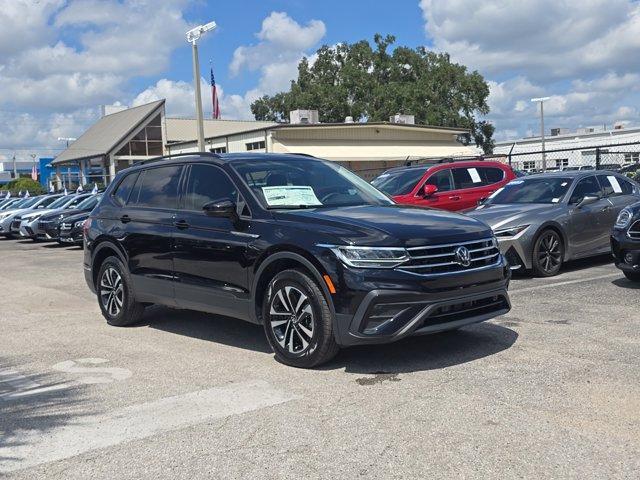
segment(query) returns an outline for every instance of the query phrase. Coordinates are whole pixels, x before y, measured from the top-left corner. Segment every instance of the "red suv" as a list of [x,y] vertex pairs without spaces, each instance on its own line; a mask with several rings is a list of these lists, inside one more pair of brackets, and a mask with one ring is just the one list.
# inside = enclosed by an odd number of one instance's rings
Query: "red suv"
[[475,207],[481,199],[485,198],[517,176],[508,165],[492,161],[473,160],[475,161],[451,161],[432,164],[423,164],[396,168],[386,171],[371,182],[377,188],[390,196],[398,203],[432,207],[452,211],[464,210]]

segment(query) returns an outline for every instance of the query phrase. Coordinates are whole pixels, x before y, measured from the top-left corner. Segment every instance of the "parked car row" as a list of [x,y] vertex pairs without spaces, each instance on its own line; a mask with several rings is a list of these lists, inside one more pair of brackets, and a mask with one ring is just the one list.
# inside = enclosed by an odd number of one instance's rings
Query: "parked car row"
[[[411,336],[457,329],[507,313],[511,307],[508,289],[513,269],[530,269],[542,276],[556,275],[565,261],[613,250],[617,265],[630,280],[640,281],[640,185],[615,172],[589,171],[558,172],[519,177],[507,166],[494,162],[447,162],[385,171],[372,185],[336,163],[299,155],[197,153],[161,158],[120,171],[101,197],[79,198],[73,205],[43,196],[0,214],[0,229],[10,216],[8,235],[32,232],[37,240],[40,224],[58,218],[57,230],[41,230],[61,242],[84,242],[84,272],[87,285],[94,293],[108,324],[121,327],[138,321],[147,306],[156,304],[220,314],[262,325],[278,361],[306,369],[328,361],[344,346],[387,343]],[[33,231],[34,216],[42,204],[43,210]]]
[[28,238],[34,241],[57,241],[61,243],[82,245],[82,237],[77,235],[76,224],[85,220],[90,212],[99,202],[101,195],[92,193],[78,193],[74,194],[51,194],[25,198],[4,199],[0,204],[0,235],[7,237]]

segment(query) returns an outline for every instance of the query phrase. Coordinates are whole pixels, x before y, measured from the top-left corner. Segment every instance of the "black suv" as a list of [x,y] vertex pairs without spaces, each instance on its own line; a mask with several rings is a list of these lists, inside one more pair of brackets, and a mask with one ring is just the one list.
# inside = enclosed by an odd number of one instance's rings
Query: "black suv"
[[624,275],[630,280],[636,282],[640,282],[640,203],[636,203],[623,209],[618,216],[611,237],[612,253],[615,259],[616,266],[623,271]]
[[477,220],[448,212],[398,205],[359,177],[338,164],[302,155],[197,153],[163,158],[120,172],[84,225],[85,245],[84,269],[87,283],[96,294],[107,323],[121,327],[139,320],[146,305],[157,304],[222,314],[262,325],[278,360],[293,366],[312,367],[333,358],[341,346],[390,342],[411,335],[451,330],[503,314],[511,309],[507,292],[510,272],[489,226]]

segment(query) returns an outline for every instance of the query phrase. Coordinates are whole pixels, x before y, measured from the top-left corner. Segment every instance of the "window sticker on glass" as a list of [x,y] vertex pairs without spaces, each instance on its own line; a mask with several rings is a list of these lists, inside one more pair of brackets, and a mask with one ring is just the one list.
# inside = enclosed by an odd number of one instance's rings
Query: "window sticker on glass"
[[615,193],[622,193],[622,189],[619,183],[617,178],[614,176],[607,176],[607,178],[613,189]]
[[481,183],[481,179],[478,172],[476,168],[467,168],[468,172],[471,178],[473,183]]
[[308,186],[272,186],[270,187],[261,187],[268,206],[296,206],[300,205],[311,206],[323,205],[318,199],[315,194],[312,187]]
[[563,182],[561,185],[561,187],[565,187],[568,183],[569,182]]
[[560,198],[553,198],[552,201],[552,203],[558,203],[560,200]]

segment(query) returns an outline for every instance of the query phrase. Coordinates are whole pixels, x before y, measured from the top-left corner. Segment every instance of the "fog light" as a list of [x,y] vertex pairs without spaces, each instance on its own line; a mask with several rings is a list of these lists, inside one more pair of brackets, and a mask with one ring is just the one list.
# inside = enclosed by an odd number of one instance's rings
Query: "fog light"
[[624,257],[625,262],[628,264],[632,265],[634,262],[634,255],[631,253],[626,253]]

